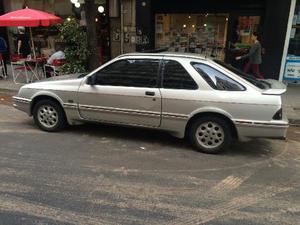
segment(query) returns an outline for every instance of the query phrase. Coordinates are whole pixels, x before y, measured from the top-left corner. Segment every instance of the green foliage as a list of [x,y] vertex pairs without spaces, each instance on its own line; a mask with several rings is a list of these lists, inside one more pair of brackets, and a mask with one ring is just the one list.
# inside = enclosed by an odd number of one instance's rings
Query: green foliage
[[87,38],[86,33],[83,28],[79,26],[78,22],[74,19],[69,20],[71,21],[66,20],[63,24],[58,26],[61,36],[61,38],[65,45],[65,50],[64,50],[66,57],[66,64],[63,65],[60,70],[64,74],[81,73],[86,71],[87,60],[90,54],[90,53],[87,47]]

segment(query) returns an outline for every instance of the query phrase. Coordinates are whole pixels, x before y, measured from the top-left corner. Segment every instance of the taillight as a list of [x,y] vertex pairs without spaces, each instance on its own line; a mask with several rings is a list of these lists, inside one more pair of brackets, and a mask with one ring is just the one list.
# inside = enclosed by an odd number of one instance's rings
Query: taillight
[[282,120],[283,112],[282,111],[282,107],[281,109],[277,111],[275,115],[273,116],[273,120]]

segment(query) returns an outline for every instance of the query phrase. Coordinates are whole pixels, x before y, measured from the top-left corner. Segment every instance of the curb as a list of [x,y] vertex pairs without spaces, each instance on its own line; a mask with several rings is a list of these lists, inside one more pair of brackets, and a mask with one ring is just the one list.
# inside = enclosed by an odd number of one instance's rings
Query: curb
[[19,91],[19,87],[18,89],[10,89],[0,88],[0,92],[7,92],[16,93]]

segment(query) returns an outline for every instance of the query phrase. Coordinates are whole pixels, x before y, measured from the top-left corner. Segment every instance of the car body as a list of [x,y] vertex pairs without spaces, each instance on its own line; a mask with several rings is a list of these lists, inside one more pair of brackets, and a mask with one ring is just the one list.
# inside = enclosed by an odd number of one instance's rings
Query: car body
[[[23,86],[17,96],[13,97],[14,106],[30,115],[35,116],[35,121],[40,128],[47,131],[55,131],[63,126],[51,127],[52,110],[57,111],[57,107],[61,108],[61,117],[71,125],[89,121],[151,128],[165,130],[180,138],[184,137],[192,130],[198,138],[190,138],[201,151],[212,153],[218,152],[230,143],[210,146],[211,141],[219,135],[230,136],[228,143],[234,138],[241,140],[252,138],[285,138],[288,126],[288,121],[282,113],[282,103],[281,96],[286,90],[284,85],[276,81],[261,81],[244,78],[220,63],[211,59],[192,54],[168,53],[133,53],[119,56],[85,76],[73,75],[57,77],[52,79]],[[45,108],[35,109],[37,104],[42,101],[55,102],[51,110]],[[205,140],[206,145],[197,144],[197,140]],[[218,144],[225,139],[214,139]],[[261,84],[267,84],[270,86],[265,88]],[[58,122],[55,119],[52,123]],[[220,134],[216,132],[222,130]],[[204,132],[201,131],[201,125]]]

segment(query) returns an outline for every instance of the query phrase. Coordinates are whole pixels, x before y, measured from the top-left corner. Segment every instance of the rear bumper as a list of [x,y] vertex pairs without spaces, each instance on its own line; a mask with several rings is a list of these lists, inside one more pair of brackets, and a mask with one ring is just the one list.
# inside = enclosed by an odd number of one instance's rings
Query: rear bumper
[[287,118],[285,117],[283,120],[279,121],[266,122],[248,121],[235,121],[235,123],[238,133],[240,139],[249,138],[267,138],[284,139],[286,138],[288,127],[289,129],[289,123]]
[[31,100],[29,99],[19,97],[15,96],[12,97],[13,106],[17,109],[27,113],[29,115],[31,115],[31,111],[30,108],[31,104]]

